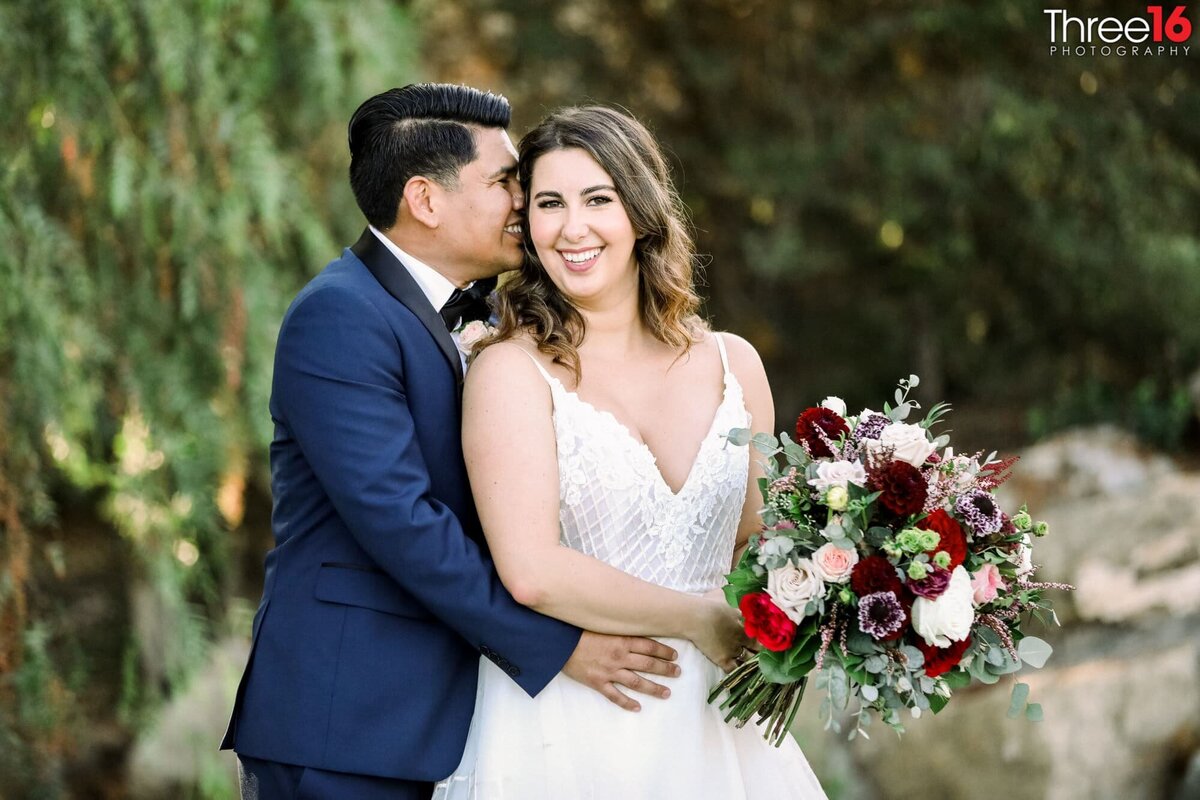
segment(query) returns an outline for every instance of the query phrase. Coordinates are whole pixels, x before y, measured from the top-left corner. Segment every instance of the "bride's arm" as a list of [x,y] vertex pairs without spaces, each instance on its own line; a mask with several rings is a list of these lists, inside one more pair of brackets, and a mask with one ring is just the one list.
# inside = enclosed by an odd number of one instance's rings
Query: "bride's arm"
[[517,601],[538,611],[595,632],[616,634],[671,636],[693,640],[714,662],[725,666],[740,647],[741,631],[735,613],[722,603],[657,586],[559,544],[559,481],[550,389],[529,358],[516,343],[502,343],[487,348],[474,360],[466,380],[463,411],[464,455],[479,516],[501,580]]
[[[752,417],[751,426],[752,434],[765,433],[773,435],[774,425],[774,407],[770,386],[761,359],[752,345],[740,337],[727,333],[723,333],[732,369],[743,389],[746,406]],[[762,506],[762,498],[757,481],[765,475],[762,463],[763,455],[750,445],[750,467],[746,497],[738,530],[732,567],[736,566],[753,534],[761,530],[762,522],[759,512]]]

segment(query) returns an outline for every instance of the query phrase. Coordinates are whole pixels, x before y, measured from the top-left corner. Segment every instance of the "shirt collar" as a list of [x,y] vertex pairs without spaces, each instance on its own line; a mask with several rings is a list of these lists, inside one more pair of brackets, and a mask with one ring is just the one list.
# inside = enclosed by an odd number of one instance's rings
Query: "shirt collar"
[[415,281],[435,310],[441,310],[457,287],[441,273],[400,248],[385,235],[373,226],[369,226],[370,230],[380,241],[400,262]]

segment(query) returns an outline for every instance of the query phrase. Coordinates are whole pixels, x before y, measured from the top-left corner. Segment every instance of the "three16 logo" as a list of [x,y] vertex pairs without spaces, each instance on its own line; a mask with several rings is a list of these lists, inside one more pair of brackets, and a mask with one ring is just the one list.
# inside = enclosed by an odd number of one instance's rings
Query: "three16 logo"
[[1115,55],[1122,56],[1187,56],[1190,51],[1189,41],[1193,31],[1192,21],[1185,16],[1186,6],[1165,7],[1156,5],[1146,7],[1146,15],[1122,19],[1115,17],[1073,17],[1064,9],[1048,9],[1043,12],[1050,18],[1050,41],[1049,54],[1053,56]]

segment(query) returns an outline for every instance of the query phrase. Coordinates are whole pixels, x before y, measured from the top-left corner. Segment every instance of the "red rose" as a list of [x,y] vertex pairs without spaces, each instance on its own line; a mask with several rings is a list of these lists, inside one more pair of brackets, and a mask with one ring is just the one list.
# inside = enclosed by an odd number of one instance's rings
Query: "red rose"
[[766,649],[777,652],[787,650],[793,643],[797,629],[796,624],[780,609],[774,604],[766,592],[756,592],[744,596],[738,605],[745,619],[744,629],[747,635],[761,643]]
[[904,594],[901,581],[897,574],[894,566],[883,557],[873,554],[862,559],[853,567],[850,580],[852,589],[860,597],[879,592],[892,592],[899,598],[903,598]]
[[825,439],[835,441],[839,436],[849,433],[849,427],[843,418],[832,410],[822,407],[808,408],[801,414],[796,423],[796,432],[798,439],[806,445],[811,456],[815,458],[824,457],[831,457],[835,454],[826,443]]
[[917,646],[924,655],[924,673],[931,678],[939,676],[957,666],[963,655],[971,643],[972,638],[968,637],[960,642],[952,642],[947,648],[940,648],[927,645],[924,640],[918,639]]
[[944,510],[939,509],[917,523],[916,527],[937,532],[940,537],[939,545],[926,552],[933,554],[940,550],[946,551],[950,557],[950,563],[948,569],[952,570],[965,562],[968,547],[965,535],[960,524]]
[[871,471],[869,480],[872,491],[882,492],[879,499],[883,506],[898,516],[906,516],[918,513],[923,509],[927,494],[926,482],[918,469],[903,461],[893,461]]

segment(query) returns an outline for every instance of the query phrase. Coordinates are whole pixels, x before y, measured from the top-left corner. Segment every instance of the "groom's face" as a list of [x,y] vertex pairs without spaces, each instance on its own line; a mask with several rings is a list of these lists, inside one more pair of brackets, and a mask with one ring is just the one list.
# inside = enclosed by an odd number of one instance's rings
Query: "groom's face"
[[454,260],[458,274],[475,279],[490,277],[520,266],[522,256],[523,196],[516,178],[517,153],[506,131],[498,128],[475,128],[478,157],[460,169],[458,187],[444,191],[441,219],[445,234],[443,240],[448,250],[447,257]]

